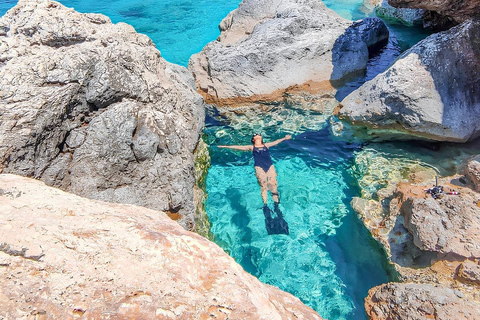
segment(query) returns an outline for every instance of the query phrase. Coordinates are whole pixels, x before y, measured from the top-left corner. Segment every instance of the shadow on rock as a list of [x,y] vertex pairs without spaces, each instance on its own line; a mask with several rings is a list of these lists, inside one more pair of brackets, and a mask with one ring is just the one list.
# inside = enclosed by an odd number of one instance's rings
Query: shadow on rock
[[331,81],[334,87],[340,88],[348,81],[360,76],[364,76],[368,61],[370,57],[381,49],[388,43],[389,35],[389,30],[380,18],[367,18],[354,23],[335,41],[332,51],[332,58],[333,70],[331,76]]

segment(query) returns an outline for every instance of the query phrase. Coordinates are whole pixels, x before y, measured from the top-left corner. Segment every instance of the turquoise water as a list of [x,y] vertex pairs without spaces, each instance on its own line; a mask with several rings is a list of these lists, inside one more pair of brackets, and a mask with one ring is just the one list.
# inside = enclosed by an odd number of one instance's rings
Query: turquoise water
[[[209,42],[215,39],[220,35],[218,27],[219,23],[229,12],[238,7],[240,0],[109,0],[60,0],[59,2],[68,7],[72,7],[79,12],[88,12],[101,13],[110,17],[113,22],[125,22],[134,26],[137,32],[147,34],[154,42],[164,58],[170,62],[186,66],[191,55],[200,51]],[[0,15],[2,15],[9,9],[15,5],[17,1],[7,0],[0,0]]]
[[[354,153],[362,146],[333,139],[325,122],[322,129],[314,131],[306,131],[271,149],[277,171],[282,211],[290,229],[290,235],[268,235],[265,226],[259,187],[254,174],[252,155],[248,152],[211,148],[212,164],[207,179],[208,198],[206,207],[209,215],[215,240],[249,272],[257,277],[263,282],[274,285],[299,297],[302,301],[316,310],[326,319],[365,319],[363,300],[369,288],[388,281],[389,277],[384,267],[385,258],[381,250],[362,225],[351,209],[349,203],[352,197],[359,194],[350,171]],[[207,142],[213,145],[226,143],[247,144],[253,129],[223,126],[223,130],[218,130],[218,123],[206,126]],[[274,121],[267,125],[263,124],[262,131],[267,141],[282,137]],[[323,119],[322,115],[309,112],[308,117]],[[268,201],[272,208],[272,198]]]
[[[218,27],[221,20],[231,11],[238,7],[240,0],[129,0],[59,0],[65,6],[74,8],[80,12],[92,12],[105,14],[111,18],[112,22],[125,22],[134,26],[137,32],[147,34],[155,43],[165,59],[173,63],[186,66],[191,55],[200,51],[209,42],[217,38],[220,33]],[[373,13],[365,13],[361,0],[324,0],[325,4],[345,18],[354,20],[363,18]],[[424,37],[428,34],[418,28],[411,28],[396,24],[388,23],[390,29],[394,30],[399,46],[404,50]],[[0,16],[17,3],[15,0],[0,0]]]
[[[385,256],[380,248],[356,217],[349,204],[352,197],[360,194],[352,171],[353,157],[363,146],[338,140],[330,134],[327,118],[323,115],[291,107],[270,110],[268,114],[238,115],[227,119],[212,111],[208,115],[205,138],[210,147],[212,165],[207,178],[207,190],[209,195],[206,206],[215,240],[249,272],[265,282],[292,293],[321,314],[326,320],[366,319],[363,300],[371,287],[389,280]],[[60,2],[81,12],[94,12],[106,14],[115,22],[126,22],[134,26],[136,30],[151,37],[167,61],[187,66],[189,57],[219,35],[218,24],[229,12],[237,7],[240,0],[215,1],[211,0],[138,0],[134,1],[104,0],[61,0]],[[261,131],[269,142],[288,133],[294,135],[294,139],[281,144],[271,150],[277,168],[282,211],[290,227],[290,235],[278,235],[268,236],[265,227],[260,191],[254,174],[251,154],[215,148],[215,144],[248,144],[252,132]],[[427,35],[424,31],[387,22],[392,35],[388,46],[371,59],[366,73],[342,87],[337,96],[339,100],[363,83],[388,67],[401,52]],[[325,4],[346,18],[354,20],[373,15],[362,6],[363,0],[325,0]],[[9,0],[0,2],[0,14],[3,14],[17,2]]]

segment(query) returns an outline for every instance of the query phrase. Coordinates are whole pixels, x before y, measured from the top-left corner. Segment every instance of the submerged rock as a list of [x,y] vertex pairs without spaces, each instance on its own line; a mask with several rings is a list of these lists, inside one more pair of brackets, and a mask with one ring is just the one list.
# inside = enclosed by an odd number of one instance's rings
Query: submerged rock
[[0,177],[0,267],[2,274],[0,281],[0,318],[11,319],[25,318],[48,319],[67,319],[78,317],[97,319],[108,317],[118,319],[278,319],[322,319],[315,311],[305,305],[297,298],[275,287],[264,284],[244,270],[218,246],[198,235],[184,230],[163,213],[137,206],[107,203],[83,198],[46,186],[40,181],[2,173]]
[[388,28],[377,18],[354,23],[340,17],[318,0],[277,0],[273,1],[257,0],[244,0],[237,9],[230,13],[220,24],[221,34],[217,40],[210,43],[198,54],[192,56],[189,63],[189,68],[194,74],[199,91],[208,102],[224,105],[236,105],[254,102],[275,102],[282,101],[286,92],[306,92],[320,95],[336,92],[330,81],[339,81],[353,72],[365,69],[370,49],[383,42],[388,38]]
[[397,138],[422,138],[443,141],[465,142],[480,136],[480,21],[469,21],[448,31],[431,35],[407,51],[387,70],[362,86],[343,100],[339,112],[339,117],[359,128],[367,128],[370,133],[369,138],[382,139],[381,135],[386,131]]
[[132,27],[123,23],[113,25],[107,17],[97,14],[80,14],[53,1],[22,0],[0,19],[0,93],[0,170],[40,179],[51,185],[90,198],[108,201],[135,204],[170,212],[184,227],[193,228],[194,150],[204,123],[204,100],[196,93],[194,79],[186,69],[166,62],[147,36],[136,33]]
[[454,319],[459,320],[468,320],[480,318],[480,311],[478,302],[462,297],[462,294],[454,290],[444,287],[424,284],[404,283],[388,283],[371,289],[366,299],[365,306],[370,320],[391,319],[408,319],[415,320],[425,319],[448,320]]

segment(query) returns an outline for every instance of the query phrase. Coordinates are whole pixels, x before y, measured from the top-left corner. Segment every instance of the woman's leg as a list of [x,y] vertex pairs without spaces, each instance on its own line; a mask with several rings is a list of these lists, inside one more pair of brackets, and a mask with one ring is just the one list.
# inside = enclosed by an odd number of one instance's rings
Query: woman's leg
[[265,205],[267,204],[267,174],[262,168],[255,166],[255,171],[258,182],[259,185],[261,189],[261,193],[262,199]]
[[272,165],[266,174],[267,178],[267,186],[271,193],[273,198],[274,202],[278,203],[279,201],[278,186],[277,177],[277,173],[273,165]]

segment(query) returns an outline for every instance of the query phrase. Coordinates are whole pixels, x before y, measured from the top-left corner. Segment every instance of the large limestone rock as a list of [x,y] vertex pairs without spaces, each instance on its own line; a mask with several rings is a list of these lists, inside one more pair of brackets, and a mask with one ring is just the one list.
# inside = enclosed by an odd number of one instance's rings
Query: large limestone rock
[[457,23],[461,23],[471,18],[480,17],[480,0],[405,0],[388,0],[389,4],[395,7],[420,9],[433,11],[450,19]]
[[371,137],[378,138],[377,133],[383,134],[387,130],[398,138],[425,138],[434,140],[464,142],[480,136],[480,20],[467,22],[448,31],[431,35],[407,51],[387,70],[362,86],[344,99],[339,113],[339,117],[361,128],[367,127],[372,133]]
[[[397,191],[400,198],[399,204],[401,213],[405,219],[405,227],[413,236],[413,241],[418,248],[443,255],[448,254],[469,258],[480,258],[480,208],[476,205],[479,195],[467,188],[462,188],[459,195],[445,195],[439,199],[435,199],[427,194],[418,194],[422,188],[407,184],[400,184]],[[459,190],[458,187],[454,189],[449,186],[449,190]]]
[[327,94],[334,91],[331,81],[339,81],[347,75],[365,68],[369,57],[369,50],[388,39],[388,30],[381,20],[371,18],[361,22],[354,23],[340,17],[318,0],[244,0],[237,9],[230,13],[220,24],[221,34],[217,40],[210,43],[198,54],[191,57],[188,67],[194,74],[199,91],[207,101],[219,105],[235,105],[256,102],[282,101],[284,94],[290,92],[305,92],[317,94]]
[[409,283],[388,283],[371,289],[365,302],[366,310],[370,320],[402,319],[417,320],[431,319],[440,320],[468,320],[480,318],[480,308],[478,303],[463,297],[461,293],[441,286],[425,285]]
[[121,23],[113,25],[106,16],[95,14],[80,14],[54,1],[22,0],[0,20],[0,158],[0,170],[40,179],[49,184],[86,197],[108,201],[135,204],[162,210],[168,210],[186,227],[193,227],[193,204],[194,164],[193,155],[204,120],[204,103],[200,95],[196,94],[194,79],[186,69],[166,62],[149,38],[136,32],[131,26]]
[[45,185],[40,181],[3,173],[0,177],[0,303],[0,319],[67,319],[79,317],[91,319],[216,319],[322,319],[312,309],[301,303],[299,299],[272,286],[266,285],[245,271],[218,246],[198,235],[184,230],[163,213],[136,206],[108,203],[82,198]]

